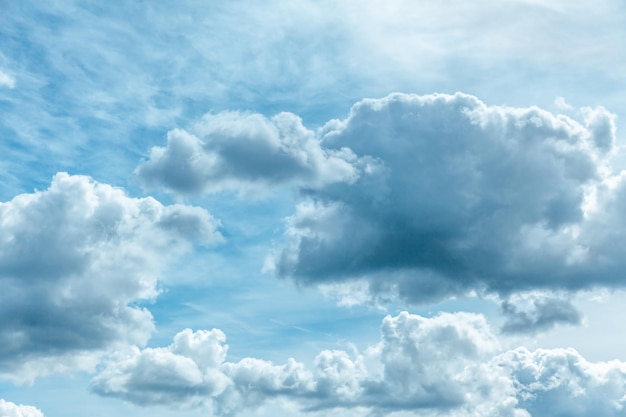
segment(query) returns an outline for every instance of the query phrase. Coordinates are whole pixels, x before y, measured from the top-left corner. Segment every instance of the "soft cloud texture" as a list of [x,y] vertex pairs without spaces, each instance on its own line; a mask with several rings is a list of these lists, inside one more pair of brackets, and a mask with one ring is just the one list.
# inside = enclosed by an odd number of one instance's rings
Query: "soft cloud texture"
[[158,293],[156,280],[169,262],[189,248],[192,243],[207,244],[221,240],[217,221],[203,209],[180,205],[164,206],[152,198],[130,198],[120,189],[96,182],[87,177],[58,173],[47,190],[17,196],[8,202],[0,203],[0,369],[0,377],[21,381],[29,381],[41,374],[73,368],[85,368],[93,365],[93,360],[105,349],[124,345],[145,343],[153,329],[152,314],[137,304],[155,298]]
[[621,234],[626,225],[618,213],[626,207],[622,197],[626,189],[622,174],[611,173],[608,166],[615,142],[614,116],[602,108],[584,110],[584,123],[537,108],[515,108],[486,105],[474,96],[458,93],[454,95],[437,94],[424,96],[396,94],[380,99],[366,99],[354,105],[347,119],[329,121],[318,133],[325,149],[347,149],[369,162],[356,181],[300,190],[301,200],[294,215],[287,219],[287,243],[267,264],[281,276],[290,276],[300,283],[313,284],[367,280],[371,294],[396,293],[409,302],[426,302],[473,291],[506,294],[530,289],[573,290],[598,286],[623,286],[626,282],[623,272],[624,244]]
[[532,352],[524,347],[502,354],[497,360],[503,368],[510,371],[518,393],[519,405],[529,411],[532,416],[550,415],[555,416],[582,417],[591,415],[606,417],[626,416],[626,363],[618,361],[590,363],[573,349],[539,349]]
[[0,417],[44,417],[44,414],[38,409],[36,407],[24,405],[18,405],[0,398]]
[[149,160],[140,165],[136,171],[146,186],[161,186],[174,193],[186,194],[234,189],[252,191],[283,184],[312,187],[325,185],[337,182],[353,182],[357,176],[357,169],[351,163],[355,159],[353,154],[346,149],[324,150],[313,132],[305,128],[298,117],[290,113],[281,113],[269,119],[261,115],[230,112],[215,114],[207,114],[192,129],[193,133],[178,129],[169,132],[167,147],[152,147]]
[[283,366],[256,358],[245,358],[236,363],[225,362],[227,348],[223,333],[218,330],[192,332],[188,329],[178,334],[167,348],[136,349],[121,356],[113,356],[92,383],[92,390],[98,394],[119,397],[142,405],[199,406],[211,407],[217,415],[230,415],[248,407],[256,408],[266,400],[277,397],[298,402],[306,412],[332,408],[365,409],[374,415],[384,415],[397,411],[419,411],[420,415],[463,417],[489,415],[525,417],[539,415],[549,410],[550,415],[584,416],[590,413],[602,417],[623,415],[622,408],[626,390],[626,364],[618,361],[590,363],[572,349],[540,349],[532,352],[522,347],[504,352],[483,316],[466,313],[444,313],[428,318],[403,312],[394,317],[386,316],[381,327],[381,340],[361,353],[327,349],[318,354],[311,368],[290,358]]
[[5,73],[1,70],[0,71],[0,87],[5,87],[11,89],[15,88],[15,79],[11,76]]
[[582,319],[581,314],[565,296],[561,296],[550,294],[534,292],[536,293],[525,293],[515,294],[501,303],[501,311],[505,317],[505,322],[501,330],[507,333],[530,333],[550,329],[559,324],[566,324],[577,325],[581,323]]

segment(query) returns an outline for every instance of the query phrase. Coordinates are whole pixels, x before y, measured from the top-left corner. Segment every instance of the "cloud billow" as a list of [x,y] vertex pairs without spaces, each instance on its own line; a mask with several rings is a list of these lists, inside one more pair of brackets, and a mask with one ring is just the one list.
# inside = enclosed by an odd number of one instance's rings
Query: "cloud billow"
[[87,177],[58,173],[47,190],[17,196],[8,202],[0,203],[0,373],[0,377],[20,381],[28,381],[51,372],[91,368],[106,349],[146,342],[154,327],[151,313],[137,304],[157,297],[157,279],[168,263],[188,249],[196,242],[202,245],[220,241],[219,222],[203,209],[180,205],[164,206],[153,198],[130,198],[120,189],[96,182]]
[[283,366],[257,358],[244,358],[237,362],[226,362],[227,347],[224,334],[219,329],[192,331],[187,329],[177,334],[169,347],[137,349],[112,355],[92,382],[92,391],[100,395],[116,397],[144,406],[165,405],[172,407],[207,407],[217,415],[231,415],[259,407],[269,400],[278,398],[297,404],[303,413],[332,409],[356,410],[382,416],[398,411],[418,412],[422,415],[460,417],[487,415],[518,417],[553,415],[613,417],[623,415],[626,380],[626,365],[618,361],[592,363],[572,349],[540,349],[532,351],[522,347],[504,351],[482,315],[467,313],[443,313],[429,318],[403,312],[395,316],[386,316],[382,322],[380,340],[361,353],[338,350],[325,350],[319,353],[311,367],[290,358]]
[[365,279],[372,294],[396,293],[409,302],[429,302],[474,291],[496,293],[505,297],[514,292],[538,289],[571,290],[601,286],[624,286],[623,242],[620,233],[626,225],[619,213],[626,207],[626,181],[608,169],[615,142],[614,116],[603,109],[584,109],[584,123],[537,108],[489,106],[467,94],[418,96],[398,93],[379,99],[366,99],[354,105],[346,119],[329,121],[318,133],[324,149],[349,149],[361,161],[368,159],[367,169],[360,168],[358,180],[312,188],[301,187],[296,213],[287,219],[286,242],[267,263],[277,274],[305,284],[326,284]]
[[168,133],[166,147],[152,147],[148,161],[143,162],[135,171],[147,187],[160,186],[173,193],[183,195],[234,189],[249,192],[258,192],[274,185],[309,186],[340,182],[350,182],[356,179],[357,171],[351,163],[355,156],[346,150],[323,150],[312,131],[305,128],[298,117],[290,113],[282,113],[268,119],[261,115],[235,112],[225,112],[217,114],[207,114],[189,130],[174,129]]

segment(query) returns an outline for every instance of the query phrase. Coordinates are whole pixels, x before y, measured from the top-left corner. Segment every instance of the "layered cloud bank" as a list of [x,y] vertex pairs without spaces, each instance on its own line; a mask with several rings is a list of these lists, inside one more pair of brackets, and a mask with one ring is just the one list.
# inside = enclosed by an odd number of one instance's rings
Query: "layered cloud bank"
[[19,381],[28,381],[42,374],[69,369],[89,368],[104,350],[131,344],[144,344],[154,328],[151,312],[136,304],[154,298],[158,294],[157,279],[168,263],[195,243],[206,244],[220,241],[219,222],[203,209],[181,205],[164,206],[152,198],[129,198],[122,190],[96,182],[87,177],[58,173],[47,190],[18,196],[0,205],[0,294],[0,376]]
[[24,405],[18,405],[0,398],[0,416],[5,417],[44,417],[44,414],[38,409],[36,407]]
[[445,313],[429,318],[403,312],[394,317],[388,316],[382,321],[380,341],[361,353],[336,350],[321,351],[311,368],[291,358],[283,366],[256,358],[245,358],[235,363],[225,361],[227,352],[224,334],[219,330],[193,332],[187,329],[177,334],[170,347],[135,349],[112,356],[104,369],[92,381],[92,390],[101,395],[117,397],[142,405],[197,406],[210,407],[216,415],[229,415],[247,408],[256,408],[273,397],[296,402],[304,412],[326,409],[365,410],[373,415],[384,415],[399,411],[419,411],[420,415],[473,416],[491,415],[524,417],[541,415],[596,416],[623,416],[626,391],[626,364],[618,361],[593,363],[587,361],[572,349],[541,349],[531,352],[525,348],[503,351],[483,316],[466,313]]

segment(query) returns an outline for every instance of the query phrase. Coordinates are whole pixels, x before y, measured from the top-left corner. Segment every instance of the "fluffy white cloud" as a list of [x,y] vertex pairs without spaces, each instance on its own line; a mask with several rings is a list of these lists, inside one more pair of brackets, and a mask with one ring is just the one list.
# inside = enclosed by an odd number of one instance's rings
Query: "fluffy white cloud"
[[90,367],[103,349],[128,344],[144,344],[153,329],[152,316],[148,310],[136,305],[142,301],[153,299],[158,293],[156,286],[160,272],[175,256],[188,249],[193,242],[206,244],[223,239],[217,230],[219,223],[203,209],[180,205],[164,206],[152,198],[130,198],[120,189],[96,182],[87,177],[58,173],[47,190],[17,196],[8,202],[0,203],[0,356],[0,376],[16,380],[28,381],[41,374],[73,368]]
[[176,335],[172,344],[165,348],[135,349],[122,355],[113,356],[92,383],[92,390],[98,394],[117,397],[143,405],[166,404],[172,406],[207,406],[217,415],[231,415],[245,408],[255,408],[273,397],[295,402],[305,413],[337,408],[364,410],[375,415],[408,412],[428,416],[476,417],[486,415],[521,417],[552,415],[613,417],[624,415],[623,404],[626,397],[626,364],[618,361],[590,363],[572,349],[539,349],[533,352],[522,347],[504,352],[483,316],[469,313],[444,313],[428,318],[403,312],[394,317],[386,316],[381,327],[381,339],[362,353],[333,350],[321,351],[310,368],[290,358],[283,366],[257,358],[244,358],[237,363],[225,362],[227,349],[224,334],[218,330],[192,332],[188,329]]
[[546,415],[579,417],[592,415],[606,417],[626,416],[626,363],[618,361],[590,363],[573,349],[541,349],[531,352],[523,347],[503,354],[497,359],[503,367],[511,372],[511,377],[515,384],[520,404],[534,416]]
[[298,117],[290,113],[281,113],[269,119],[257,114],[247,114],[232,112],[225,112],[214,115],[207,114],[188,131],[177,129],[169,132],[167,146],[152,148],[149,159],[137,168],[136,172],[147,186],[162,186],[173,192],[183,194],[218,191],[228,189],[254,191],[262,189],[269,185],[282,184],[305,186],[319,186],[337,182],[353,182],[357,176],[357,169],[352,164],[355,155],[345,149],[323,150],[313,132],[305,128]]
[[207,398],[221,394],[230,382],[226,376],[217,371],[220,364],[224,361],[227,349],[224,334],[219,330],[192,332],[188,328],[175,336],[173,344],[166,348],[148,348],[141,350],[134,348],[128,351],[119,353],[110,358],[107,366],[92,382],[92,389],[100,395],[119,396],[129,401],[143,405],[188,402],[194,404],[203,404]]
[[516,291],[537,289],[572,290],[600,285],[623,286],[626,282],[623,272],[625,222],[618,213],[623,212],[626,181],[608,170],[615,143],[614,116],[602,108],[583,110],[584,123],[536,108],[515,108],[486,105],[473,96],[459,93],[452,95],[437,94],[424,96],[396,94],[380,99],[366,99],[354,105],[346,119],[329,121],[318,133],[325,149],[349,149],[361,164],[357,181],[300,190],[302,198],[294,215],[287,219],[287,242],[267,263],[280,275],[293,277],[298,283],[321,284],[366,280],[371,294],[395,293],[411,302],[424,302],[473,291],[495,292],[505,296]]
[[24,405],[18,405],[0,398],[0,417],[44,417],[44,414],[38,409],[36,407]]

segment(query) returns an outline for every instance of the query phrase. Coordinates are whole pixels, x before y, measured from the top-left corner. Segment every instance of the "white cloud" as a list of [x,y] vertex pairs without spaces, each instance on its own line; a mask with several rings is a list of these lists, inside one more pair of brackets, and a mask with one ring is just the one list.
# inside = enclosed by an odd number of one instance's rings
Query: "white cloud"
[[570,111],[575,109],[571,106],[571,105],[567,103],[564,97],[559,96],[554,100],[554,104],[557,109],[559,110],[566,111]]
[[58,173],[47,190],[17,196],[8,202],[0,203],[0,283],[3,289],[0,298],[0,377],[21,381],[29,381],[42,374],[70,369],[91,367],[104,349],[129,344],[144,344],[153,330],[152,315],[137,304],[157,297],[157,279],[167,264],[196,242],[203,244],[220,241],[222,237],[217,230],[219,223],[202,209],[182,205],[164,206],[152,198],[130,198],[120,189],[96,182],[87,177]]
[[622,416],[626,413],[626,363],[618,361],[590,363],[573,349],[541,349],[531,352],[523,347],[503,354],[497,359],[505,369],[510,370],[512,379],[516,385],[521,406],[525,408],[533,415],[559,415],[575,417],[592,415],[605,417]]
[[26,405],[18,405],[0,398],[0,417],[44,417],[44,414],[40,410],[35,407]]
[[193,127],[192,133],[178,129],[169,132],[167,147],[152,147],[149,160],[139,166],[136,172],[147,186],[161,186],[172,192],[182,194],[219,191],[229,189],[252,191],[261,190],[270,185],[282,184],[312,187],[325,185],[337,182],[353,182],[359,173],[352,163],[355,155],[345,149],[323,150],[313,132],[305,128],[298,117],[289,113],[281,113],[269,119],[257,114],[227,112],[214,115],[207,114]]
[[6,87],[10,89],[16,88],[15,87],[15,80],[11,75],[7,74],[0,70],[0,87]]
[[444,313],[428,318],[403,312],[394,317],[386,316],[381,327],[381,339],[362,353],[328,350],[318,353],[311,368],[291,358],[283,366],[257,358],[244,358],[235,363],[225,361],[227,348],[223,333],[218,330],[192,332],[188,329],[176,335],[172,344],[165,348],[135,349],[121,356],[112,356],[102,371],[92,381],[92,390],[98,394],[117,397],[143,405],[200,406],[211,408],[218,416],[235,414],[246,408],[252,410],[277,397],[297,404],[304,413],[312,413],[326,409],[353,409],[377,415],[398,414],[419,411],[420,415],[464,417],[490,415],[521,417],[544,415],[598,416],[605,417],[622,415],[622,406],[626,393],[626,364],[618,361],[591,363],[572,349],[539,349],[533,352],[523,348],[504,351],[482,315],[464,313]]
[[621,230],[626,226],[617,213],[626,205],[619,196],[626,190],[622,177],[609,171],[610,158],[615,146],[615,116],[602,108],[584,109],[584,123],[537,108],[488,106],[473,96],[459,93],[452,95],[438,94],[422,96],[396,93],[381,99],[366,99],[355,104],[345,120],[331,120],[318,133],[325,149],[348,149],[355,154],[360,165],[358,180],[303,190],[295,214],[287,219],[287,243],[269,259],[266,269],[274,269],[279,275],[292,277],[301,284],[331,284],[365,279],[369,285],[369,294],[396,293],[409,302],[425,302],[474,291],[498,293],[506,297],[512,292],[535,289],[574,290],[598,285],[625,286],[626,278],[619,270],[623,263]]

